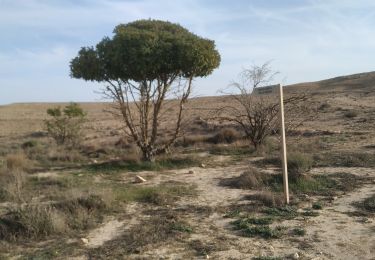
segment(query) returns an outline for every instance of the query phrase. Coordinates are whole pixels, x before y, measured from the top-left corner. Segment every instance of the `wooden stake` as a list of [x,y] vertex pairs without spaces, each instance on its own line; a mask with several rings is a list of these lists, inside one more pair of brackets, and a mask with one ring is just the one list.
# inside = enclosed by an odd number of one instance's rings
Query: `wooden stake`
[[281,84],[279,84],[279,88],[280,106],[280,116],[281,144],[281,158],[282,164],[283,178],[284,196],[286,205],[287,204],[289,204],[289,194],[288,181],[287,160],[286,142],[285,131],[284,113],[283,94],[283,88]]

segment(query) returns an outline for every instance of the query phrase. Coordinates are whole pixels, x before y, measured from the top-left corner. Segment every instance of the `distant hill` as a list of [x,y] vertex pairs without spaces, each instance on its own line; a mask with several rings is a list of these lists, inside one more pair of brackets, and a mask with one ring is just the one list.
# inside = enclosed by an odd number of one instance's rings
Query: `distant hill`
[[294,91],[304,89],[309,91],[328,92],[337,91],[370,92],[375,92],[375,72],[365,72],[367,73],[362,73],[344,76],[335,77],[330,79],[323,80],[314,82],[308,82],[295,84],[287,86],[289,91]]

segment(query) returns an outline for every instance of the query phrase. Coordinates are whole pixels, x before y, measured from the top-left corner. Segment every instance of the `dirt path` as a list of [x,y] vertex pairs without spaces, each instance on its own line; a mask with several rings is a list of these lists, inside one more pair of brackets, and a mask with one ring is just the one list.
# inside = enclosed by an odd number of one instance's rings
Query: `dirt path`
[[315,238],[312,244],[315,248],[319,248],[325,257],[322,259],[345,259],[349,260],[356,259],[375,259],[375,225],[374,218],[370,219],[362,217],[354,217],[347,214],[356,210],[352,203],[361,201],[375,193],[375,185],[366,185],[353,192],[341,197],[334,201],[333,205],[324,209],[318,217],[314,218],[312,223],[307,228],[307,235]]
[[[307,219],[302,217],[292,221],[286,221],[280,224],[287,226],[302,227],[307,231],[306,235],[300,239],[292,238],[268,240],[253,238],[245,238],[234,235],[229,223],[232,219],[225,219],[222,214],[214,213],[205,219],[192,220],[199,223],[194,234],[191,239],[198,239],[203,241],[217,243],[219,239],[224,239],[228,248],[212,253],[211,259],[248,259],[255,256],[291,256],[297,252],[301,259],[375,259],[375,222],[374,218],[364,221],[363,217],[352,217],[347,213],[357,211],[352,204],[360,201],[375,193],[375,184],[368,184],[338,198],[330,205],[321,210],[319,216]],[[242,196],[251,192],[219,186],[218,183],[221,178],[237,176],[245,170],[245,166],[236,165],[229,167],[214,169],[193,169],[194,175],[183,175],[182,171],[176,174],[174,179],[191,183],[196,183],[200,191],[199,196],[194,202],[200,205],[212,206],[227,205],[234,203],[240,203]],[[370,176],[375,177],[375,169],[367,168],[321,168],[312,173],[331,174],[341,172],[346,172],[362,176]]]
[[[300,227],[306,229],[306,235],[302,237],[287,236],[282,239],[267,240],[256,238],[249,238],[238,236],[233,230],[230,223],[233,219],[224,218],[224,214],[215,211],[207,216],[195,215],[190,215],[189,222],[194,227],[194,233],[190,236],[189,241],[197,240],[216,245],[216,249],[209,255],[210,259],[248,259],[259,256],[274,256],[281,257],[292,256],[297,253],[300,259],[370,259],[375,259],[375,221],[373,217],[366,220],[362,217],[354,217],[347,213],[357,210],[352,204],[362,200],[375,192],[375,184],[366,184],[358,189],[343,195],[321,210],[319,216],[309,218],[299,217],[293,220],[286,221],[277,224],[292,227]],[[243,203],[242,199],[244,195],[254,192],[246,190],[228,188],[218,185],[221,179],[240,175],[249,166],[245,164],[238,164],[227,167],[215,168],[195,168],[170,171],[163,173],[144,172],[140,174],[152,177],[145,183],[139,185],[156,185],[165,181],[177,181],[192,184],[196,184],[199,194],[196,198],[183,198],[178,204],[182,206],[194,205],[213,208],[235,204]],[[89,233],[87,247],[97,247],[125,232],[127,228],[133,224],[134,220],[120,221],[112,218],[107,220],[103,225]],[[171,244],[166,247],[153,249],[142,253],[150,259],[186,259],[187,249],[175,247]],[[312,174],[332,174],[340,172],[346,172],[362,176],[370,176],[375,177],[375,169],[361,168],[321,168],[313,170]],[[137,204],[129,208],[134,216],[142,210]],[[200,259],[205,256],[199,257],[197,256],[193,259]],[[190,169],[194,174],[189,174]]]

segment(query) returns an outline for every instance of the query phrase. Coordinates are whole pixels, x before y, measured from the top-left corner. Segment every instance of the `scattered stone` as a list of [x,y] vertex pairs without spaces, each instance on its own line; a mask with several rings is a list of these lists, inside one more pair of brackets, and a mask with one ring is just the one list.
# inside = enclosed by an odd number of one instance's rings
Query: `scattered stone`
[[210,258],[209,255],[206,255],[206,259],[209,259]]
[[88,244],[89,242],[90,241],[86,238],[81,238],[81,240],[84,244]]
[[300,258],[299,254],[297,252],[292,255],[292,259],[294,259],[295,260]]
[[205,168],[206,166],[206,165],[202,163],[200,166],[201,168]]
[[331,198],[333,201],[338,199],[338,197],[336,196],[334,196]]
[[194,174],[194,171],[190,170],[189,170],[188,174]]
[[146,179],[145,179],[138,175],[136,175],[135,179],[135,183],[141,183],[146,182]]

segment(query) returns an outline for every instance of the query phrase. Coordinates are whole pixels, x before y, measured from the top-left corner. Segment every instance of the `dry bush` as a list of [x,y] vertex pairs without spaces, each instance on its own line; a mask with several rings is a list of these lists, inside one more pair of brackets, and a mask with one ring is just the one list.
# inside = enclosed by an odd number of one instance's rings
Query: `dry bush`
[[0,238],[6,240],[14,240],[26,238],[39,239],[54,234],[59,234],[63,233],[68,229],[65,220],[51,206],[43,205],[27,205],[12,210],[4,216],[0,218]]
[[344,114],[345,117],[348,118],[354,118],[358,116],[358,112],[354,110],[348,110],[350,111],[346,111]]
[[263,187],[264,183],[264,179],[266,176],[265,174],[260,172],[256,168],[250,167],[247,171],[241,174],[240,176],[231,178],[224,179],[220,181],[220,184],[224,186],[228,186],[233,188],[244,189],[250,189]]
[[84,161],[85,159],[79,151],[72,149],[67,149],[63,147],[56,147],[56,149],[49,149],[47,154],[47,158],[45,158],[49,161],[56,162],[62,162],[75,163]]
[[6,170],[10,171],[21,170],[26,170],[30,168],[30,161],[26,158],[25,154],[21,153],[18,153],[14,154],[10,154],[6,156],[6,161],[5,159],[6,165],[5,163]]
[[15,154],[11,154],[7,156],[5,160],[5,164],[3,168],[0,172],[0,181],[2,184],[0,190],[0,199],[3,200],[8,200],[6,199],[21,201],[23,200],[22,192],[24,184],[26,179],[25,170],[30,167],[30,161],[26,158],[24,154],[20,153]]
[[6,214],[0,217],[0,239],[9,240],[21,240],[25,238],[29,238],[37,240],[45,238],[52,235],[56,235],[74,231],[86,230],[93,227],[102,221],[105,212],[109,210],[114,200],[114,196],[110,191],[104,190],[94,193],[86,193],[81,191],[73,190],[66,193],[64,197],[59,201],[49,204],[45,204],[35,205],[25,204],[12,209]]
[[270,207],[278,207],[284,205],[284,202],[283,195],[279,193],[275,193],[270,191],[262,191],[262,192],[251,195],[246,196],[246,199],[258,201],[260,202],[264,205]]
[[295,153],[289,153],[288,156],[287,161],[288,161],[287,165],[288,169],[288,176],[291,181],[295,181],[303,177],[305,173],[311,169],[313,165],[313,161],[312,156],[311,156],[307,154],[298,152],[293,152]]
[[215,144],[224,143],[228,143],[228,144],[232,143],[241,138],[241,136],[238,132],[238,131],[232,128],[225,128],[221,130],[216,134],[207,140],[208,141]]
[[185,136],[181,138],[176,141],[175,146],[181,146],[186,147],[198,144],[208,142],[206,141],[210,138],[206,136],[208,135],[188,135],[190,136]]

